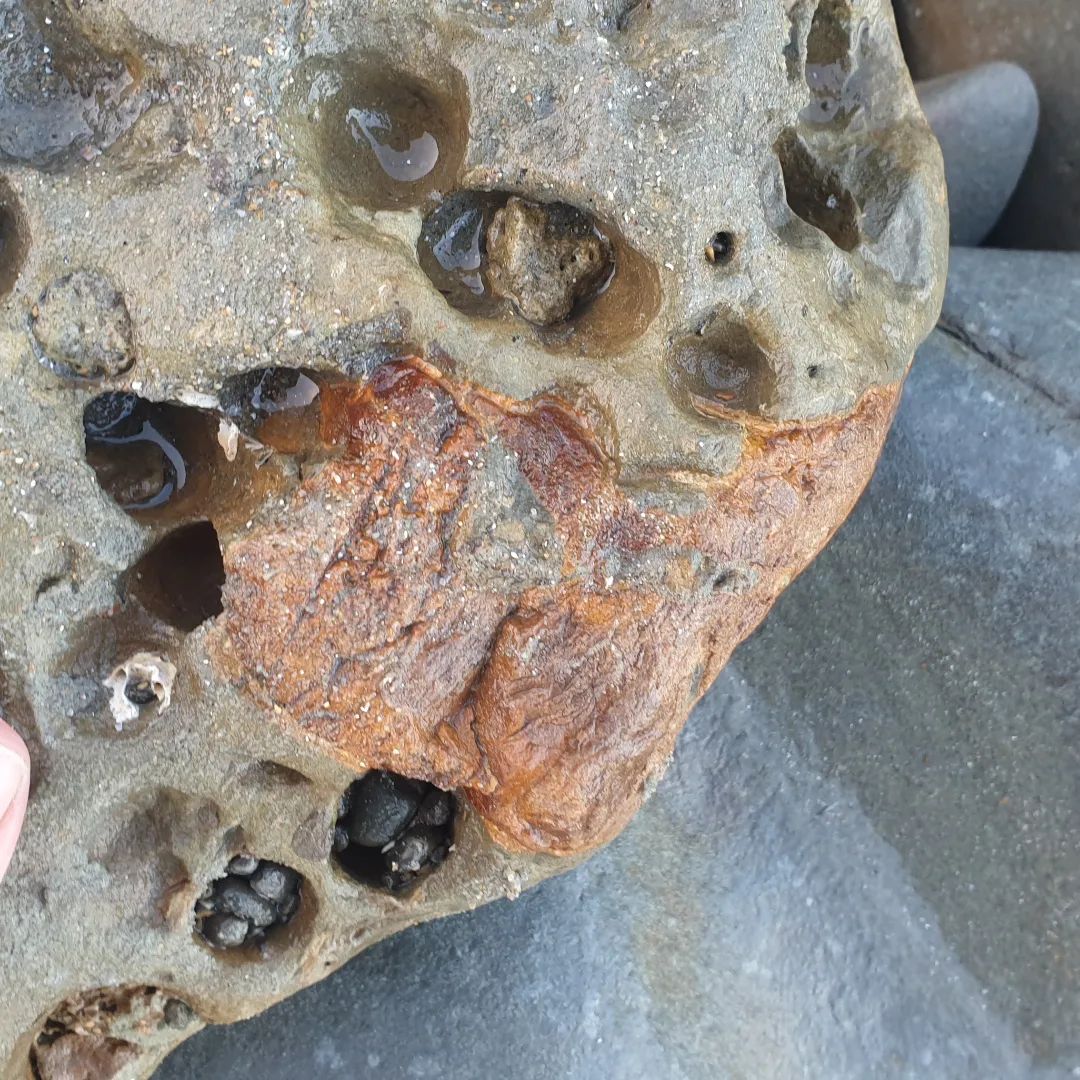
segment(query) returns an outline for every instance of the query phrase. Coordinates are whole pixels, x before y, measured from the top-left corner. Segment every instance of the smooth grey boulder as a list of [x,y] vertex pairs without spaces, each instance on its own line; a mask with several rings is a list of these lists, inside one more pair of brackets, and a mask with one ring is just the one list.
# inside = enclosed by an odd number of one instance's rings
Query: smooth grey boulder
[[918,83],[916,87],[920,103],[942,148],[948,186],[952,244],[975,246],[983,241],[1000,218],[1017,185],[1034,145],[1039,119],[1038,93],[1030,77],[1019,65],[1003,62],[995,62]]
[[782,598],[761,630],[740,649],[684,731],[671,771],[627,832],[590,863],[516,901],[413,929],[369,951],[333,977],[247,1024],[207,1030],[176,1051],[158,1080],[195,1076],[271,1080],[297,1075],[472,1078],[726,1078],[841,1080],[885,1076],[924,1080],[1064,1080],[1080,1071],[1080,887],[1077,671],[1080,642],[1080,366],[1077,362],[1080,256],[955,250],[942,327],[920,351],[879,470],[865,498],[832,544]]

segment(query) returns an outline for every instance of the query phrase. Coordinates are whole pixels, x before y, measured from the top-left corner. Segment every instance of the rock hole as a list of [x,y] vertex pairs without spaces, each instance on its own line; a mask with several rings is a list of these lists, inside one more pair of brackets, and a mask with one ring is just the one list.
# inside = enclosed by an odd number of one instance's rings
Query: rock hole
[[247,853],[239,853],[228,862],[225,875],[211,882],[195,903],[194,912],[196,932],[213,949],[232,950],[259,945],[279,935],[281,929],[291,922],[300,908],[303,880],[299,873],[279,863],[258,858]]
[[184,632],[190,632],[222,612],[222,589],[226,578],[218,533],[208,520],[176,528],[157,543],[127,572],[126,585],[131,594],[150,613],[169,625]]
[[807,40],[805,78],[814,99],[801,114],[803,120],[816,125],[838,123],[843,125],[868,104],[868,87],[863,63],[868,41],[868,25],[856,30],[856,19],[849,0],[821,0],[814,14]]
[[710,418],[722,418],[735,413],[763,413],[775,404],[777,396],[777,376],[769,353],[752,330],[744,324],[717,320],[698,333],[684,335],[673,342],[668,355],[667,374],[673,398],[680,407]]
[[334,859],[349,876],[365,885],[395,893],[406,893],[444,862],[451,850],[456,809],[455,800],[451,794],[427,782],[411,779],[388,771],[374,770],[351,784],[342,797],[333,841]]
[[0,177],[0,300],[6,298],[14,288],[24,264],[29,248],[28,230],[17,199],[9,183]]
[[169,991],[150,986],[133,987],[111,987],[84,992],[66,999],[42,1023],[30,1050],[29,1061],[31,1073],[37,1080],[68,1080],[85,1077],[103,1080],[122,1075],[133,1075],[144,1050],[157,1060],[163,1029],[186,1032],[201,1022],[195,1010],[186,1002]]
[[705,257],[710,264],[721,266],[729,264],[734,257],[736,249],[736,242],[733,234],[725,231],[719,231],[713,235],[705,247]]
[[457,72],[443,72],[438,80],[428,81],[389,67],[374,57],[351,57],[344,60],[314,59],[299,73],[296,80],[304,95],[293,103],[300,140],[308,145],[313,163],[330,188],[346,200],[375,210],[400,209],[420,204],[431,192],[448,190],[459,171],[464,154],[468,128],[467,89]]
[[612,349],[643,332],[658,312],[661,297],[657,270],[613,230],[600,227],[588,213],[564,203],[538,203],[505,192],[459,191],[450,196],[425,218],[417,248],[418,263],[451,306],[474,316],[495,317],[509,310],[535,326],[544,344],[552,348],[579,345],[583,351]]
[[855,250],[860,241],[860,209],[853,195],[843,185],[838,177],[817,159],[803,140],[791,130],[782,136],[775,148],[782,168],[787,205],[798,217],[827,235],[838,248],[847,251]]
[[92,159],[114,143],[136,120],[151,100],[151,91],[143,78],[145,64],[133,55],[106,55],[93,47],[76,26],[67,5],[8,1],[0,10],[4,50],[0,71],[0,161],[24,162],[41,168],[56,168]]
[[240,433],[280,453],[310,457],[323,455],[331,447],[324,441],[322,426],[324,396],[328,388],[328,377],[312,370],[277,367],[252,369],[226,380],[219,395],[224,414]]
[[820,366],[817,364],[812,364],[807,367],[807,376],[812,379],[817,378],[820,373]]
[[242,439],[238,426],[219,413],[170,402],[153,402],[126,391],[100,394],[86,405],[83,416],[86,458],[103,490],[126,512],[145,524],[179,524],[212,518],[217,529],[240,528],[260,505],[289,486],[289,477],[279,462],[267,463],[271,452],[262,444]]

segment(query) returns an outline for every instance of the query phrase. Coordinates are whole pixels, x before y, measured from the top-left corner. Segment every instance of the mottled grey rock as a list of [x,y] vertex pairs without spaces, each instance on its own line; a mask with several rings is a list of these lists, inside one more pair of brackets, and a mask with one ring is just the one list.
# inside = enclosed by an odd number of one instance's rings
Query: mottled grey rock
[[922,106],[943,150],[949,196],[951,243],[972,246],[982,242],[997,222],[1014,191],[1034,144],[1039,118],[1038,97],[1033,82],[1023,69],[1013,64],[998,62],[921,82],[916,88]]
[[[917,358],[890,441],[869,492],[833,543],[783,597],[761,630],[743,646],[683,732],[672,769],[629,830],[589,864],[516,900],[412,930],[360,957],[337,975],[250,1023],[207,1031],[177,1051],[158,1080],[200,1075],[276,1080],[317,1068],[332,1076],[374,1072],[391,1080],[434,1074],[452,1080],[489,1076],[698,1080],[702,1076],[849,1080],[886,1075],[922,1080],[1066,1080],[1080,1068],[1080,931],[1072,909],[1080,884],[1080,808],[1075,795],[1080,589],[1080,373],[1068,304],[1076,311],[1079,257],[956,251],[944,319],[972,323],[977,342],[1009,342],[1016,371],[949,332],[936,332]],[[431,956],[440,956],[440,979],[430,979]]]

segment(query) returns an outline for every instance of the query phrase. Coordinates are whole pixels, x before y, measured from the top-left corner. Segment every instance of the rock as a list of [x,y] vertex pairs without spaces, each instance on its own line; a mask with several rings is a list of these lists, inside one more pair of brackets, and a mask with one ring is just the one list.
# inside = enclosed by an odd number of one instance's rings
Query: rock
[[1013,193],[1028,160],[1038,127],[1039,113],[1038,98],[1034,84],[1026,72],[1015,64],[997,62],[918,83],[918,97],[943,151],[949,196],[951,242],[956,245],[976,246],[985,239],[999,219]]
[[[0,551],[0,710],[30,743],[35,783],[21,844],[0,890],[0,1070],[18,1075],[63,997],[111,988],[163,987],[215,1021],[255,1015],[388,933],[524,891],[612,842],[660,781],[691,706],[848,514],[873,470],[915,348],[937,318],[948,241],[940,158],[907,78],[884,0],[822,5],[769,1],[622,5],[579,0],[502,5],[401,0],[397,4],[280,6],[223,0],[205,9],[123,0],[49,6],[50,37],[65,42],[63,75],[43,71],[39,0],[2,0],[5,62],[34,67],[30,81],[0,76],[0,116],[15,117],[0,165]],[[136,366],[93,387],[36,361],[27,317],[50,284],[81,267],[123,296],[138,354]],[[512,269],[511,296],[476,314],[453,305],[420,250],[438,199],[484,193],[509,223],[588,261],[586,277],[468,230],[451,254]],[[451,817],[420,871],[388,872],[381,846],[327,851],[341,793],[373,771],[454,793]],[[258,929],[200,898],[238,851],[290,867],[303,882]],[[169,708],[119,703],[138,714],[117,730],[101,683],[137,655],[169,662]],[[60,81],[91,92],[96,116],[49,156],[18,122],[26,95],[50,118]],[[139,1047],[133,1080],[187,1033],[163,1023],[116,1037]],[[606,242],[616,266],[608,286],[585,303],[590,278]],[[728,233],[734,256],[709,260],[706,247]],[[683,342],[700,338],[689,372]]]
[[250,882],[251,887],[254,892],[267,900],[277,903],[283,900],[288,893],[295,890],[298,884],[298,876],[286,868],[273,863],[263,863],[251,877]]
[[52,282],[38,300],[31,313],[31,334],[41,361],[54,371],[70,378],[92,379],[113,378],[127,371],[136,362],[130,315],[121,295],[103,275],[94,271],[80,270]]
[[541,326],[551,325],[567,318],[576,306],[594,295],[611,273],[613,258],[604,240],[591,226],[587,218],[567,207],[554,209],[512,197],[506,205],[494,214],[487,238],[488,272],[493,293],[511,301],[525,320]]
[[394,840],[415,814],[422,799],[416,785],[403,778],[381,770],[371,771],[350,789],[350,808],[347,815],[347,833],[352,843],[363,846],[380,848]]
[[[160,1080],[235,1073],[237,1059],[270,1080],[305,1074],[331,1059],[345,1075],[387,1062],[407,1076],[434,1060],[445,1080],[509,1074],[521,1080],[732,1076],[858,1080],[889,1073],[916,1078],[1065,1079],[1080,1067],[1080,929],[1067,902],[1080,875],[1074,751],[1076,658],[1080,653],[1080,437],[1080,375],[1069,317],[1080,278],[1080,256],[953,249],[943,325],[970,324],[973,344],[940,330],[919,351],[878,470],[864,499],[830,546],[790,588],[692,714],[657,793],[623,834],[588,863],[516,900],[419,927],[380,944],[317,986],[247,1024],[210,1029],[183,1046],[164,1066]],[[441,956],[439,980],[430,976],[430,957]]]
[[1080,85],[1075,77],[1077,36],[1080,28],[1075,0],[1043,0],[1035,5],[1026,0],[894,0],[897,22],[911,70],[917,79],[931,79],[998,59],[1020,65],[1033,78],[1040,104],[1039,130],[1027,169],[1003,218],[991,238],[992,245],[1024,249],[1076,250],[1080,245],[1080,192],[1075,177],[1076,163],[1080,158],[1080,127],[1075,120],[1080,111]]
[[229,862],[227,866],[227,873],[231,875],[235,875],[247,877],[251,876],[260,867],[260,860],[254,856],[246,853],[242,853],[233,857]]
[[273,922],[276,916],[276,911],[271,903],[255,893],[247,883],[237,879],[225,878],[215,890],[215,900],[219,909],[239,918],[248,920],[256,927],[265,928]]
[[247,920],[232,914],[216,913],[207,917],[200,925],[202,936],[213,946],[219,948],[235,948],[244,944],[252,928]]

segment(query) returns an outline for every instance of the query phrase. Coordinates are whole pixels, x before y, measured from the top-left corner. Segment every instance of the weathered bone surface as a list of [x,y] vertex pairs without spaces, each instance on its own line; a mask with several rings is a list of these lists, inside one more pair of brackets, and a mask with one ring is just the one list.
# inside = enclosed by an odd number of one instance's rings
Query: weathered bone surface
[[451,0],[337,5],[121,0],[66,7],[0,0],[6,62],[0,84],[0,709],[29,741],[36,777],[24,839],[0,891],[0,1077],[147,1076],[170,1048],[205,1024],[251,1016],[404,926],[517,893],[613,838],[658,781],[689,709],[738,644],[842,522],[872,471],[914,349],[937,317],[947,231],[939,154],[915,103],[886,0],[685,0],[681,3]]

